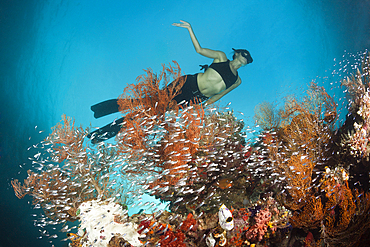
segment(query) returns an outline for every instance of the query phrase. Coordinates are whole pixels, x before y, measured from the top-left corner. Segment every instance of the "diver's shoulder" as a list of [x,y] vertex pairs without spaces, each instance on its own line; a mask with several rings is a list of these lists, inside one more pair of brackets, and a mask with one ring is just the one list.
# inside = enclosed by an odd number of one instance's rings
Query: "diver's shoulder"
[[228,59],[226,55],[223,51],[217,51],[218,56],[213,61],[213,63],[218,63],[227,62],[228,60]]

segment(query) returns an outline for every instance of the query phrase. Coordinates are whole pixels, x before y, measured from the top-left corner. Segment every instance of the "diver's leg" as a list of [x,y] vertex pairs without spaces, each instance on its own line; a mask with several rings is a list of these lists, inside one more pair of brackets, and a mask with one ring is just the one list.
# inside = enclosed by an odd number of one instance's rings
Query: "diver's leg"
[[[181,89],[181,93],[177,95],[173,98],[178,104],[179,105],[183,107],[189,106],[190,101],[191,102],[195,103],[199,103],[204,100],[204,99],[200,97],[205,97],[202,93],[201,95],[197,82],[197,77],[198,73],[193,75],[186,75],[185,81]],[[169,84],[172,85],[172,84],[173,83]]]
[[[180,90],[179,88],[179,93],[173,98],[177,103],[179,105],[185,106],[189,100],[189,98],[191,94],[191,88],[189,87],[190,85],[192,76],[190,75],[186,75],[184,76],[183,76],[179,79],[172,82],[167,86],[167,88],[171,88],[173,91],[173,88],[177,86],[182,80],[185,80],[184,84],[182,86]],[[167,90],[168,95],[170,93],[168,89]]]
[[95,144],[109,139],[117,135],[119,132],[121,128],[121,126],[125,118],[123,117],[119,119],[118,119],[111,123],[88,134],[87,137],[91,139],[92,144]]
[[112,100],[107,100],[91,106],[91,110],[94,112],[94,116],[95,118],[99,118],[113,113],[119,112],[119,110],[118,99],[110,99]]

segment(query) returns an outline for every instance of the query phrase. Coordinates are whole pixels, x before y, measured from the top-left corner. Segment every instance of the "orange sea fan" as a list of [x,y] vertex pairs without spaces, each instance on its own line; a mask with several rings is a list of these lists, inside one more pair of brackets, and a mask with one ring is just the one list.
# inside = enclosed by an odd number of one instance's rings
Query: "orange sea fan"
[[326,196],[328,200],[325,206],[324,212],[326,216],[325,215],[325,220],[326,232],[329,236],[333,236],[338,233],[345,231],[350,223],[354,215],[356,210],[356,206],[354,202],[352,192],[348,186],[347,180],[344,184],[339,184],[333,177],[329,177],[324,181],[322,186],[324,187],[326,192]]
[[[173,111],[164,118],[153,120],[150,118],[142,119],[141,122],[137,120],[132,123],[127,123],[122,127],[125,131],[118,138],[119,148],[119,152],[126,154],[130,158],[126,161],[131,165],[132,169],[126,170],[132,173],[153,172],[160,174],[165,171],[162,179],[151,185],[154,186],[165,181],[171,185],[175,185],[179,179],[185,175],[185,165],[190,161],[192,156],[196,153],[199,147],[200,132],[203,121],[204,112],[200,105],[194,105],[182,110]],[[139,165],[143,162],[153,164],[150,166],[145,166]],[[127,127],[135,125],[135,127]]]
[[287,183],[286,187],[288,191],[289,195],[289,199],[285,200],[285,205],[289,208],[293,210],[299,209],[306,204],[308,199],[312,192],[311,188],[312,186],[312,172],[315,165],[305,156],[301,155],[293,155],[289,160],[286,165],[280,167],[284,169],[280,171],[285,174]]
[[[223,146],[228,142],[226,141],[233,139],[240,133],[244,126],[242,122],[237,120],[232,112],[224,112],[214,111],[212,112],[208,112],[205,117],[204,124],[202,128],[201,133],[200,146],[204,149],[208,149]],[[233,140],[234,143],[237,140]]]
[[25,193],[21,184],[18,180],[19,179],[15,179],[11,181],[12,186],[14,190],[16,196],[20,199],[22,199],[25,195]]
[[[141,115],[154,116],[154,115],[163,116],[168,109],[177,109],[177,103],[173,101],[173,98],[180,93],[180,90],[185,82],[185,78],[181,76],[181,70],[177,62],[173,61],[175,66],[170,65],[167,67],[163,64],[163,69],[159,75],[156,75],[151,69],[143,70],[148,74],[139,76],[136,80],[137,84],[129,84],[124,90],[123,94],[119,96],[118,102],[120,111],[125,114],[127,118],[131,118],[137,114]],[[173,80],[172,86],[167,87],[170,80]],[[164,85],[164,89],[160,88],[162,82]]]
[[[69,181],[67,175],[57,169],[50,171],[45,171],[40,174],[28,171],[28,176],[24,181],[23,186],[16,180],[12,181],[12,184],[18,198],[22,198],[28,194],[32,196],[34,205],[38,204],[44,211],[47,216],[52,219],[67,220],[72,221],[76,220],[76,211],[77,205],[73,205],[74,198],[78,197],[77,192],[79,188],[71,186]],[[68,194],[70,200],[64,200],[66,194]],[[74,194],[73,196],[68,193]],[[63,191],[60,189],[63,188]]]
[[29,170],[28,171],[27,170],[28,176],[24,181],[23,185],[16,179],[12,180],[11,183],[14,190],[16,196],[20,199],[24,198],[23,197],[31,192],[30,188],[31,188],[36,185],[37,179],[36,174]]
[[326,145],[330,138],[330,130],[333,129],[334,124],[337,119],[336,104],[333,98],[329,96],[324,88],[318,86],[314,83],[311,83],[309,90],[307,90],[307,95],[301,102],[294,98],[288,98],[285,104],[284,110],[280,112],[282,121],[280,126],[283,131],[280,136],[292,146],[296,146],[307,145],[309,149],[313,149],[317,150],[321,148],[316,145]]
[[68,117],[63,113],[62,119],[59,123],[52,128],[52,133],[47,137],[45,141],[54,145],[51,155],[54,161],[62,162],[66,159],[78,159],[79,153],[87,151],[83,145],[84,137],[85,137],[85,133],[82,127],[75,127],[75,122],[72,118]]
[[[184,165],[189,161],[191,156],[198,150],[200,134],[200,129],[203,124],[204,112],[203,107],[195,102],[190,102],[189,106],[184,108],[177,105],[173,98],[179,93],[185,78],[181,77],[179,65],[175,61],[175,67],[171,66],[167,67],[163,66],[163,70],[159,75],[155,75],[151,70],[146,70],[147,75],[138,77],[137,84],[132,84],[128,86],[118,100],[121,112],[125,114],[125,120],[122,125],[120,133],[117,137],[118,147],[118,153],[128,156],[127,162],[130,166],[125,172],[140,174],[147,172],[160,174],[166,170],[162,180],[169,181],[171,185],[176,184],[179,179],[183,177]],[[160,83],[164,83],[164,89],[160,89]],[[168,86],[170,79],[175,81]],[[142,165],[144,163],[151,164],[150,166]],[[159,180],[157,183],[161,184]]]
[[172,116],[168,116],[163,124],[164,132],[163,136],[158,142],[158,148],[154,149],[159,158],[156,163],[156,167],[165,173],[162,178],[153,183],[151,187],[158,185],[161,187],[165,186],[176,185],[180,179],[187,175],[187,165],[199,148],[200,131],[203,124],[204,113],[203,108],[199,105],[193,105],[180,111],[172,112]]
[[307,200],[316,192],[312,189],[314,187],[313,180],[315,177],[312,173],[314,169],[320,169],[318,164],[322,165],[321,159],[326,156],[332,141],[334,124],[337,118],[336,107],[336,103],[327,93],[323,87],[318,87],[315,83],[311,83],[309,90],[307,90],[307,96],[300,101],[293,97],[287,98],[284,109],[279,112],[281,120],[280,124],[276,129],[273,139],[268,140],[267,147],[273,170],[279,173],[288,192],[288,197],[282,196],[285,206],[292,210],[298,210],[307,204]]
[[366,193],[364,192],[360,193],[356,190],[352,192],[348,187],[347,182],[330,190],[332,193],[326,194],[330,197],[324,210],[325,218],[321,227],[321,233],[324,241],[331,246],[367,246],[368,242],[368,235],[370,227],[370,193]]
[[[136,151],[148,148],[146,142],[150,137],[154,128],[164,122],[166,111],[170,109],[178,110],[177,104],[172,100],[179,92],[185,81],[183,77],[181,77],[181,71],[179,65],[175,62],[175,66],[165,67],[163,64],[163,69],[159,75],[154,74],[151,69],[145,70],[147,74],[137,77],[137,83],[128,85],[124,90],[124,93],[119,97],[118,102],[120,111],[125,115],[125,120],[122,125],[120,132],[124,134],[117,137],[120,147],[119,151],[126,153],[128,148]],[[166,87],[171,79],[175,81],[172,87]],[[159,88],[161,83],[164,83],[164,89]],[[134,152],[130,152],[130,155],[136,155]]]
[[324,217],[323,207],[320,196],[319,198],[315,198],[315,196],[311,195],[306,201],[304,207],[299,211],[294,212],[293,216],[292,216],[289,220],[293,227],[298,228],[310,229],[314,229],[320,227],[321,221],[322,221]]

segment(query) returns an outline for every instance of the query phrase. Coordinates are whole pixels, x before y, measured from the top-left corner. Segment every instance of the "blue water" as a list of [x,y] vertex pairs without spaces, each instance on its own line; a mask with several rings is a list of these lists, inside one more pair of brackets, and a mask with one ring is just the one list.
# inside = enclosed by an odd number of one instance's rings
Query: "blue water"
[[[20,200],[15,197],[9,181],[14,178],[23,179],[31,165],[27,157],[31,155],[27,148],[43,139],[63,114],[74,117],[77,125],[90,126],[101,126],[114,119],[115,115],[96,120],[90,111],[90,106],[105,99],[116,98],[127,84],[135,82],[135,78],[143,73],[143,69],[150,67],[155,71],[160,71],[162,64],[177,60],[185,74],[199,73],[199,64],[208,64],[212,61],[195,53],[186,29],[170,26],[181,19],[191,23],[202,47],[225,51],[231,60],[231,48],[245,48],[251,52],[254,62],[238,71],[243,84],[220,101],[221,107],[230,102],[234,111],[245,113],[243,117],[248,124],[253,124],[254,106],[263,101],[278,101],[285,95],[295,92],[300,93],[313,78],[317,80],[338,95],[340,90],[330,85],[338,79],[331,74],[343,75],[338,69],[343,58],[370,48],[370,0],[262,0],[239,1],[235,0],[189,1],[88,1],[66,0],[41,1],[3,0],[0,4],[0,63],[1,98],[0,123],[1,198],[0,203],[0,246],[50,246],[49,239],[37,239],[40,234],[38,228],[34,227],[31,215],[35,213],[27,198]],[[65,246],[65,243],[54,240],[55,246]]]

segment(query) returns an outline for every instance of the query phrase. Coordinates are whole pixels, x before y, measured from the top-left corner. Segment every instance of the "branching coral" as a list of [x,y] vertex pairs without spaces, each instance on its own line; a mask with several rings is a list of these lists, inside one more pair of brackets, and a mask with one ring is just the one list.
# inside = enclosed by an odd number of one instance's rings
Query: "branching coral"
[[63,114],[62,119],[57,125],[52,128],[52,133],[44,141],[53,146],[50,153],[53,161],[58,162],[63,162],[65,159],[74,160],[77,162],[85,162],[87,161],[82,159],[86,157],[81,155],[81,153],[86,151],[85,147],[83,147],[83,140],[86,134],[82,127],[75,127],[75,121]]
[[186,244],[184,243],[185,237],[184,233],[180,231],[174,232],[170,230],[167,230],[165,234],[159,238],[161,238],[160,244],[161,242],[161,246],[168,247],[186,247]]
[[[370,230],[370,193],[359,193],[357,189],[353,192],[348,188],[348,184],[337,185],[326,193],[329,198],[324,210],[325,216],[321,224],[321,237],[325,243],[335,246],[356,246],[356,242],[361,242],[361,238],[366,238],[365,234]],[[330,183],[329,181],[324,184]]]
[[[324,167],[324,163],[333,166],[335,162],[327,162],[332,157],[334,142],[334,126],[337,117],[336,103],[323,89],[312,83],[307,96],[301,102],[293,98],[288,98],[283,111],[278,112],[281,118],[280,126],[267,128],[275,132],[264,132],[263,145],[268,151],[268,161],[269,175],[276,178],[285,192],[278,196],[280,202],[294,212],[289,220],[293,227],[307,229],[321,229],[321,237],[324,242],[338,244],[342,240],[344,245],[350,242],[349,238],[345,238],[346,234],[355,234],[353,231],[356,220],[356,209],[360,205],[355,205],[356,201],[348,184],[349,177],[347,171],[336,164],[334,168]],[[368,96],[367,91],[359,78],[366,77],[358,72],[357,76],[347,80],[347,84],[351,95],[355,98],[352,107],[361,118],[366,119]],[[367,136],[367,128],[365,124],[365,128],[350,137],[358,141],[364,140],[357,135]],[[347,140],[347,148],[358,148],[355,146]],[[354,128],[359,130],[364,124],[359,122]],[[273,114],[277,113],[270,110],[261,113]],[[272,115],[270,119],[276,118]],[[366,152],[361,152],[362,156]]]
[[27,170],[28,176],[24,181],[23,185],[17,180],[19,179],[15,179],[11,181],[12,186],[15,192],[15,195],[20,199],[21,199],[30,192],[30,188],[32,188],[36,183],[37,177],[36,179],[36,174],[35,174],[29,170],[28,172]]
[[273,104],[269,102],[263,102],[261,103],[255,107],[255,113],[254,118],[255,120],[260,126],[263,130],[276,130],[279,125],[280,125],[281,119],[279,112],[280,111],[276,109],[276,105]]
[[290,157],[285,166],[280,166],[279,172],[285,175],[285,180],[287,184],[285,188],[289,191],[289,196],[285,198],[284,205],[292,210],[296,210],[300,208],[307,203],[308,198],[312,195],[312,172],[315,165],[305,156],[301,155],[295,155]]
[[[190,241],[188,238],[194,236],[189,232],[194,233],[197,229],[197,221],[194,219],[192,214],[189,214],[184,221],[182,221],[175,231],[169,223],[165,224],[158,220],[153,220],[146,219],[142,221],[139,226],[139,234],[145,233],[147,235],[143,241],[146,246],[158,246],[175,247],[179,246],[186,247],[186,241]],[[179,215],[175,216],[178,217]]]
[[[172,99],[177,95],[178,95],[185,81],[185,77],[181,77],[181,71],[179,65],[174,61],[175,66],[170,65],[167,67],[163,65],[163,70],[157,75],[150,69],[145,70],[146,74],[138,77],[135,84],[131,84],[126,87],[123,94],[120,97],[118,101],[120,107],[120,111],[130,118],[135,116],[137,114],[143,114],[151,117],[155,115],[159,117],[164,117],[167,110],[172,109],[178,109],[177,103]],[[162,83],[166,89],[161,89]],[[171,80],[175,81],[169,86]]]
[[[168,68],[164,66],[161,73],[157,75],[150,69],[146,70],[147,75],[138,76],[136,84],[131,84],[126,87],[123,94],[119,97],[118,102],[121,111],[125,116],[126,121],[122,125],[120,132],[125,134],[119,136],[118,141],[120,144],[119,151],[126,153],[128,148],[131,155],[135,155],[135,152],[144,148],[148,148],[147,140],[156,140],[156,136],[160,134],[163,130],[162,125],[165,124],[166,112],[171,109],[178,112],[179,106],[172,99],[179,93],[184,81],[180,69],[175,61],[175,67],[169,66]],[[167,87],[171,78],[175,80],[174,87]],[[165,89],[159,88],[163,82]]]
[[325,206],[323,209],[323,213],[325,214],[323,223],[325,226],[324,230],[323,235],[328,237],[333,236],[340,232],[344,232],[347,228],[351,221],[356,211],[356,207],[352,193],[352,192],[348,186],[347,180],[341,179],[340,175],[334,176],[337,174],[331,174],[329,168],[324,178],[321,185],[326,196],[326,201]]
[[[347,246],[349,242],[354,241],[347,237],[348,234],[355,234],[359,235],[363,234],[366,230],[354,231],[355,227],[359,227],[359,224],[364,224],[363,227],[369,227],[369,224],[364,223],[364,217],[363,213],[360,218],[355,211],[360,211],[360,208],[367,208],[370,203],[364,200],[360,203],[355,198],[348,185],[348,175],[341,169],[332,169],[326,168],[326,170],[320,184],[320,191],[324,193],[319,196],[312,195],[303,203],[303,207],[298,210],[294,211],[293,215],[290,219],[290,223],[296,228],[311,229],[321,229],[321,237],[325,242],[339,246]],[[360,193],[356,192],[357,196]]]
[[191,160],[191,157],[199,150],[199,144],[201,125],[204,117],[202,109],[195,106],[182,112],[177,112],[176,117],[172,117],[167,119],[165,126],[166,131],[163,137],[159,142],[161,146],[156,154],[160,155],[160,162],[157,163],[157,167],[166,173],[162,180],[169,182],[169,185],[176,185],[182,177],[183,178],[187,173],[184,169]]
[[259,241],[261,241],[266,232],[268,228],[268,224],[271,219],[271,214],[268,209],[263,209],[259,211],[255,217],[255,224],[248,229],[246,233],[246,238],[250,240]]
[[281,113],[282,122],[280,126],[282,132],[279,132],[279,137],[283,142],[286,151],[290,153],[298,151],[303,154],[308,154],[310,159],[314,162],[318,161],[328,148],[332,136],[332,132],[335,122],[337,119],[336,104],[333,98],[329,96],[324,88],[318,86],[314,83],[311,83],[309,90],[307,90],[307,96],[300,102],[292,97],[288,99],[285,105],[285,109]]
[[[151,184],[152,188],[158,185],[161,187],[167,187],[171,185],[176,185],[181,178],[185,176],[184,172],[187,165],[191,158],[198,149],[199,145],[200,132],[200,128],[203,116],[203,112],[201,106],[195,106],[180,112],[178,111],[172,115],[168,114],[166,118],[162,120],[158,119],[154,121],[146,120],[141,120],[146,122],[135,129],[127,130],[124,135],[118,136],[119,144],[118,142],[119,152],[127,157],[129,166],[125,171],[134,174],[141,174],[145,173],[156,174],[161,178]],[[144,142],[143,146],[138,146],[132,147],[128,139],[137,142]],[[123,125],[123,129],[128,126]],[[149,128],[146,124],[150,124]],[[145,162],[145,166],[141,165]]]
[[185,221],[184,220],[180,228],[183,232],[191,231],[189,230],[195,231],[197,227],[197,221],[196,221],[191,213],[189,213]]

